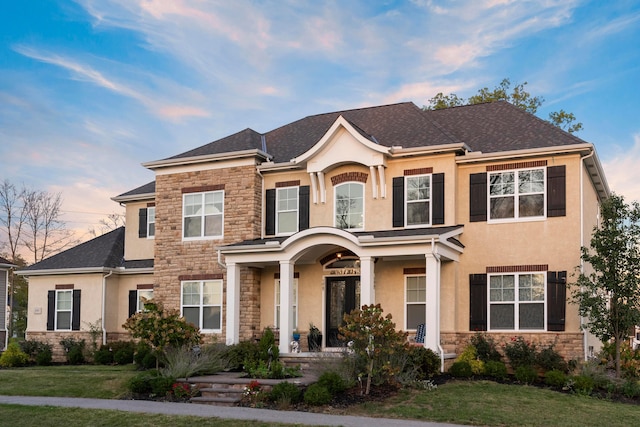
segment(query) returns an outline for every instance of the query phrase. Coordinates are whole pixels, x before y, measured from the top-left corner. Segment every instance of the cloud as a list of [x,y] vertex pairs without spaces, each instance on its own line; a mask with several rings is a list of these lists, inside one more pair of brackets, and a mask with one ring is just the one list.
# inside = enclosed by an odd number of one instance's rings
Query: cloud
[[610,188],[616,193],[624,196],[627,202],[634,201],[640,201],[640,172],[639,164],[640,166],[640,133],[634,135],[634,144],[629,150],[620,150],[614,157],[607,161],[603,162],[603,167],[605,171]]

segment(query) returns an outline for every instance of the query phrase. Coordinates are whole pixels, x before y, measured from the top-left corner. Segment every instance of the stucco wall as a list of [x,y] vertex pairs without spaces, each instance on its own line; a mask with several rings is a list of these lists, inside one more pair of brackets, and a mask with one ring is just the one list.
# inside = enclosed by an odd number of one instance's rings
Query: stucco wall
[[154,259],[154,238],[150,238],[146,237],[142,238],[139,237],[139,210],[142,208],[147,208],[148,201],[141,202],[128,202],[126,205],[126,215],[125,242],[125,260],[133,260]]

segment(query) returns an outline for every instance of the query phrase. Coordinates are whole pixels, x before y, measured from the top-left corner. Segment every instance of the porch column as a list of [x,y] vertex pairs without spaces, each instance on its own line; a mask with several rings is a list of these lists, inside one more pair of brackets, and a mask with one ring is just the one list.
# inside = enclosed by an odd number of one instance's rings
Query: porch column
[[292,309],[293,293],[294,271],[294,265],[290,260],[280,261],[280,318],[279,353],[282,354],[290,353],[289,344],[292,338],[293,326],[293,313]]
[[374,259],[371,257],[360,257],[360,307],[356,307],[360,309],[362,305],[368,305],[375,304],[375,298],[374,279],[375,275],[374,268]]
[[439,334],[440,327],[439,323],[440,305],[439,297],[440,277],[440,265],[439,261],[433,253],[426,253],[426,305],[425,324],[425,347],[429,348],[438,354],[439,352],[439,343],[440,339]]
[[227,299],[226,304],[226,344],[230,345],[239,343],[240,317],[240,266],[235,263],[227,263],[227,278],[226,295]]

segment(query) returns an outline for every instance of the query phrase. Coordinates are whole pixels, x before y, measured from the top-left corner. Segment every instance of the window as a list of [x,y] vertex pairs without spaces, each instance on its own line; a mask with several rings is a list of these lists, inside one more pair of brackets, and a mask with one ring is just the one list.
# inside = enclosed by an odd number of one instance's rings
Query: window
[[406,176],[406,193],[405,197],[406,203],[406,214],[405,223],[407,227],[421,225],[429,225],[431,221],[431,175],[418,175],[414,176]]
[[352,182],[338,185],[335,188],[335,226],[340,229],[359,230],[364,229],[364,184]]
[[149,301],[153,299],[153,290],[151,289],[140,289],[136,291],[137,295],[137,310],[135,311],[140,312],[145,311],[144,304]]
[[224,191],[214,191],[210,192],[185,194],[183,197],[183,239],[197,239],[222,237],[223,233]]
[[276,234],[291,234],[298,231],[298,187],[277,188],[277,199],[276,203],[277,209],[277,220],[276,225],[277,227]]
[[539,169],[529,169],[514,171],[505,171],[489,173],[489,220],[501,220],[545,217],[545,168]]
[[[298,279],[294,279],[293,286],[293,298],[292,302],[293,318],[293,329],[297,329],[298,325],[298,313],[297,309],[298,301]],[[280,327],[280,279],[275,279],[275,327],[279,329]]]
[[405,324],[407,330],[415,330],[421,324],[425,324],[426,318],[426,276],[420,275],[422,276],[406,276],[406,294],[405,292],[406,308]]
[[155,235],[155,207],[151,207],[147,208],[147,238],[153,238]]
[[189,322],[203,330],[221,331],[222,289],[222,280],[211,280],[209,281],[188,281],[182,282],[182,316]]
[[73,290],[56,290],[55,311],[55,330],[72,330],[72,318],[73,296]]
[[545,330],[545,287],[546,279],[544,273],[519,273],[513,274],[489,275],[489,325],[491,330]]

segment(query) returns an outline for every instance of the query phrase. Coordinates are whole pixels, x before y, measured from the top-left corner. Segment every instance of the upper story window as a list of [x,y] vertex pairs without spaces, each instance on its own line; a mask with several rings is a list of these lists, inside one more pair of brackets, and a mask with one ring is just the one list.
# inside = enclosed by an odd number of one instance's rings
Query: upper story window
[[545,168],[511,171],[489,172],[489,220],[499,220],[541,218],[545,217]]
[[147,208],[147,238],[153,238],[155,235],[155,207],[151,207]]
[[223,236],[224,195],[224,190],[207,192],[183,194],[183,238],[186,240],[212,238],[219,238]]
[[364,229],[364,184],[356,182],[349,182],[334,186],[335,196],[335,227],[342,229],[355,230],[360,230]]
[[299,199],[298,195],[299,187],[294,187],[277,188],[276,203],[277,209],[276,213],[277,217],[276,226],[277,227],[276,234],[291,234],[298,231],[299,207]]
[[431,224],[431,175],[418,175],[414,176],[405,176],[405,185],[406,193],[405,197],[406,203],[406,214],[405,223],[407,227],[427,225]]
[[489,276],[489,330],[545,330],[545,285],[546,281],[544,273],[516,273],[514,274],[493,274]]
[[55,330],[71,330],[72,328],[73,290],[56,290],[55,311]]

